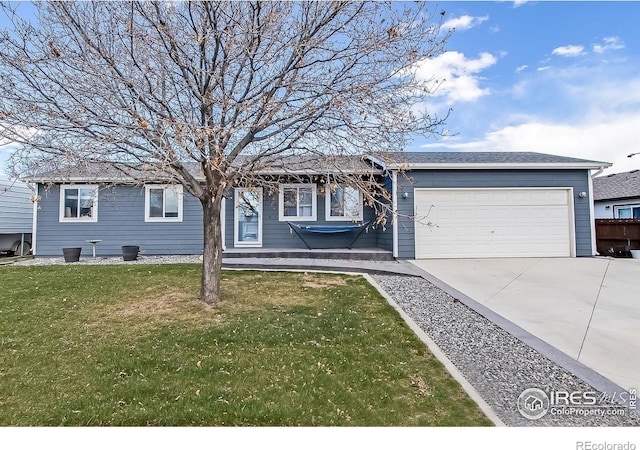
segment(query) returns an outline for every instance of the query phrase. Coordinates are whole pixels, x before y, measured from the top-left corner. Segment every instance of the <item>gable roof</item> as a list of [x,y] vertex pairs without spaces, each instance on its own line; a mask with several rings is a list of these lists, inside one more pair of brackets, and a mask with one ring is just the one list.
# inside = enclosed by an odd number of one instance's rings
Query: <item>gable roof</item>
[[614,174],[593,178],[594,201],[599,201],[625,199],[634,198],[640,198],[640,170],[633,170],[633,171]]
[[[268,176],[280,176],[293,175],[300,176],[322,174],[372,174],[382,173],[378,167],[360,155],[338,155],[276,155],[258,161],[250,166],[253,174]],[[119,163],[99,163],[95,162],[74,166],[56,168],[25,177],[25,181],[45,183],[46,182],[76,182],[131,183],[135,180],[147,183],[154,182],[163,182],[173,179],[168,167],[157,167],[153,164],[130,167]],[[182,165],[198,180],[203,181],[204,177],[199,164],[194,162],[186,162]],[[241,156],[231,165],[238,167],[250,163],[251,157],[247,156]]]
[[391,153],[385,158],[379,158],[391,169],[402,168],[406,163],[411,170],[421,169],[598,169],[611,166],[611,163],[533,152],[454,152],[407,152]]
[[[256,162],[252,172],[264,176],[347,173],[358,174],[380,173],[386,169],[396,170],[401,169],[417,170],[436,169],[498,169],[502,170],[545,169],[599,169],[611,166],[611,163],[532,152],[394,152],[360,156],[356,155],[275,155],[269,160]],[[123,170],[115,163],[94,163],[75,167],[58,168],[27,177],[26,180],[34,182],[130,182],[134,179],[150,182],[158,182],[171,179],[170,172],[163,168],[127,168]],[[198,180],[203,180],[199,165],[191,162],[183,164]],[[236,163],[239,167],[251,156],[239,158]]]

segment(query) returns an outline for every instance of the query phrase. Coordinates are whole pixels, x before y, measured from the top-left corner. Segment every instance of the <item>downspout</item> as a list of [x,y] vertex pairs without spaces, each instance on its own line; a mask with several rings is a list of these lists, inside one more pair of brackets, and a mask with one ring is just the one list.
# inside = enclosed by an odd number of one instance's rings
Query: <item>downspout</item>
[[596,173],[592,174],[591,177],[592,178],[594,178],[601,174],[605,169],[605,167],[603,166],[601,166]]
[[33,257],[36,255],[36,244],[37,222],[37,218],[38,206],[39,202],[38,199],[39,191],[39,187],[38,183],[34,183],[35,195],[33,201],[32,226],[31,249]]
[[590,214],[591,236],[591,242],[592,248],[591,252],[592,256],[596,256],[598,254],[597,251],[596,230],[595,223],[595,209],[593,193],[593,179],[599,175],[605,170],[605,166],[601,166],[595,173],[590,175],[589,180],[588,186],[589,190],[589,197]]
[[392,206],[393,210],[392,231],[392,254],[393,258],[398,259],[398,218],[397,177],[397,171],[393,170],[391,171],[392,183]]

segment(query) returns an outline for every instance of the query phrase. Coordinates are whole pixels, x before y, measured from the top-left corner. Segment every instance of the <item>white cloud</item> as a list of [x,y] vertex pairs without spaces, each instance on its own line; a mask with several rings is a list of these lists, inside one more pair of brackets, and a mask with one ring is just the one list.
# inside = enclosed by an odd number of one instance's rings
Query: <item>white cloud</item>
[[[449,69],[452,74],[461,73],[457,94],[468,93],[466,98],[478,99],[471,107],[460,101],[449,103],[455,110],[447,122],[453,135],[423,146],[431,150],[444,149],[474,151],[533,151],[614,163],[605,173],[622,172],[640,168],[640,155],[627,159],[628,154],[640,151],[640,78],[637,59],[630,55],[621,58],[609,57],[610,53],[624,47],[624,42],[616,36],[608,36],[592,46],[570,45],[556,48],[548,61],[511,67],[518,74],[506,80],[492,79],[492,93],[487,96],[486,81],[481,77],[484,73],[476,69],[484,70],[491,65],[479,55],[474,61],[461,53],[451,53],[438,61],[440,69]],[[556,64],[560,56],[566,57],[582,55],[591,52],[591,58],[574,58],[569,60],[570,64]],[[461,81],[469,79],[475,82],[464,85]],[[493,64],[501,57],[494,53]],[[449,99],[455,99],[454,93],[447,93]],[[606,58],[595,56],[604,51]],[[511,82],[500,87],[499,81]],[[478,97],[470,96],[475,91]]]
[[461,31],[470,29],[488,20],[489,16],[474,17],[468,15],[464,15],[456,18],[451,18],[443,23],[442,28],[447,29],[456,29],[457,31]]
[[640,131],[637,125],[640,121],[640,111],[634,115],[624,115],[609,117],[607,121],[597,122],[584,122],[576,124],[567,124],[536,121],[505,127],[485,134],[482,139],[468,142],[442,141],[438,143],[424,145],[425,148],[447,148],[468,151],[532,151],[614,163],[606,173],[616,173],[640,168],[640,156],[633,158],[627,158],[628,154],[638,151],[637,143],[640,139]]
[[566,45],[568,46],[563,46],[555,48],[552,52],[552,54],[561,56],[570,57],[576,57],[584,54],[584,47],[579,45]]
[[529,0],[514,0],[514,8],[516,8],[525,4],[528,3]]
[[[502,100],[511,106],[505,108],[501,116],[523,113],[541,118],[543,122],[559,121],[586,122],[595,123],[608,120],[608,117],[640,114],[640,75],[625,62],[621,64],[573,64],[566,67],[548,66],[542,70],[521,72],[510,87],[496,92],[496,96],[486,100],[498,100],[498,93],[503,95]],[[510,120],[501,119],[503,124],[521,123]]]
[[609,50],[616,50],[623,49],[625,46],[623,41],[619,37],[615,36],[612,36],[603,38],[603,44],[593,44],[592,48],[594,52],[600,54],[605,52]]
[[452,51],[441,54],[435,58],[425,60],[420,62],[417,69],[417,74],[420,79],[427,80],[433,79],[438,80],[440,87],[433,95],[438,96],[446,96],[449,103],[457,101],[467,102],[476,100],[482,96],[489,94],[489,90],[481,88],[478,73],[497,63],[497,58],[488,53],[483,53],[476,59],[467,59],[463,53]]

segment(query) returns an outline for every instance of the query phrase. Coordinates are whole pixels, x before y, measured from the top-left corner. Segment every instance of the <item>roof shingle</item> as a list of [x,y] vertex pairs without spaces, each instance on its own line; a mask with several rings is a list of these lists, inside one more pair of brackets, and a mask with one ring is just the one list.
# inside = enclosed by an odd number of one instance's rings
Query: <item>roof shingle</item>
[[453,151],[451,152],[402,152],[390,154],[395,160],[405,162],[409,164],[561,164],[584,163],[592,163],[599,166],[609,166],[610,163],[582,159],[534,152],[463,152]]
[[[335,156],[325,155],[274,155],[266,160],[259,160],[248,168],[257,174],[264,175],[347,173],[378,173],[377,164],[382,163],[391,169],[404,169],[405,164],[409,164],[409,169],[503,169],[507,170],[524,169],[594,169],[602,167],[610,167],[610,163],[532,152],[456,152],[414,152],[374,153],[370,156],[348,155]],[[25,178],[32,181],[87,180],[121,182],[132,179],[154,181],[171,178],[171,171],[166,166],[155,167],[151,165],[121,170],[118,163],[108,164],[93,164],[72,167],[58,168]],[[199,166],[193,163],[183,163],[185,167],[198,178],[202,178]],[[252,157],[243,156],[233,163],[239,166],[243,165]]]
[[599,201],[634,198],[635,197],[640,198],[640,170],[633,170],[633,171],[614,174],[594,178],[593,182],[594,196],[594,201]]

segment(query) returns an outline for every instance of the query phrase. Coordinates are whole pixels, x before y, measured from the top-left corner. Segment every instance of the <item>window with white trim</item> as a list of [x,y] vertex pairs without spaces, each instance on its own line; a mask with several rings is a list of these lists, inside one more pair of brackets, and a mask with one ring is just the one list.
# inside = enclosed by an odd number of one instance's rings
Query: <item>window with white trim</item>
[[282,221],[294,220],[299,221],[315,221],[317,216],[317,196],[315,184],[281,184],[279,187],[279,220]]
[[145,188],[145,222],[182,222],[183,218],[183,187],[180,185],[147,185]]
[[94,185],[60,185],[60,203],[59,222],[74,222],[78,221],[89,222],[97,222],[98,192],[98,186]]
[[330,188],[327,187],[328,192],[325,196],[326,221],[359,221],[363,220],[363,205],[362,192],[358,189],[346,186],[334,186]]
[[615,206],[614,208],[615,214],[615,218],[620,219],[640,219],[640,204],[631,204],[633,205]]
[[234,227],[234,247],[262,247],[262,215],[263,197],[262,188],[235,188]]

